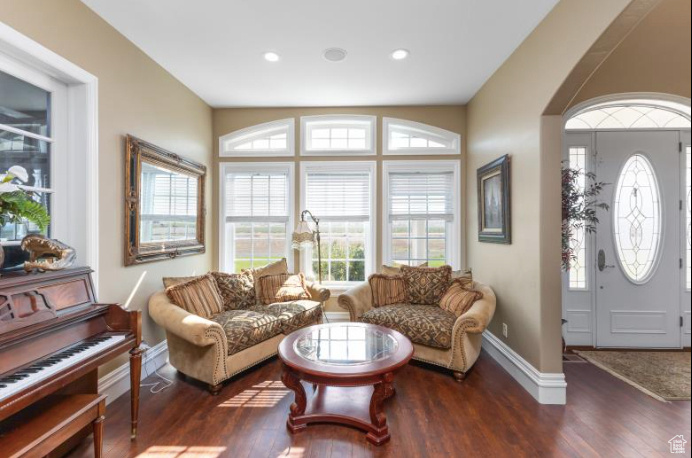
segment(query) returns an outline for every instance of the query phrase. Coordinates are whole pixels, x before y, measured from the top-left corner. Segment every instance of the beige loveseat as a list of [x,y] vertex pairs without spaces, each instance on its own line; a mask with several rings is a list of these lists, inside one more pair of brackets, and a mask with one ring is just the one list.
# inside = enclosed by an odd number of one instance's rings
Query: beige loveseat
[[211,394],[218,394],[225,380],[277,354],[278,345],[285,336],[298,328],[322,322],[322,304],[329,298],[329,291],[309,284],[310,299],[264,305],[257,305],[245,310],[229,310],[208,319],[192,314],[172,303],[163,291],[153,294],[149,301],[149,313],[155,322],[165,329],[168,343],[169,359],[172,366],[185,375],[206,383]]
[[458,317],[452,313],[448,312],[437,306],[423,305],[397,304],[373,308],[372,289],[367,281],[339,295],[338,305],[349,311],[351,321],[361,321],[380,325],[394,329],[405,335],[412,341],[414,348],[413,359],[450,369],[458,381],[462,381],[477,359],[481,350],[482,334],[492,318],[496,307],[496,299],[493,290],[488,286],[474,281],[474,289],[483,293],[483,298],[475,302],[470,309]]

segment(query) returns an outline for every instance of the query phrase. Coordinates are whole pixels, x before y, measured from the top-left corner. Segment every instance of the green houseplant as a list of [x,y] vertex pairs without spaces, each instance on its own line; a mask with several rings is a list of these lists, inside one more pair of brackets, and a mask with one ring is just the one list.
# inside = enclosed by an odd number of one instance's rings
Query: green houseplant
[[[29,177],[27,172],[23,167],[15,165],[9,168],[5,174],[0,176],[0,226],[10,223],[14,223],[29,222],[35,224],[41,232],[45,231],[50,222],[50,217],[45,207],[34,199],[36,193],[41,190],[36,188],[22,184],[27,182]],[[0,268],[4,261],[4,250],[0,248]]]
[[[609,205],[599,201],[598,197],[606,183],[597,181],[594,173],[563,166],[562,171],[562,269],[568,272],[575,257],[573,240],[575,232],[583,228],[586,234],[596,233],[598,222],[597,209],[609,210]],[[589,183],[586,185],[582,182]]]

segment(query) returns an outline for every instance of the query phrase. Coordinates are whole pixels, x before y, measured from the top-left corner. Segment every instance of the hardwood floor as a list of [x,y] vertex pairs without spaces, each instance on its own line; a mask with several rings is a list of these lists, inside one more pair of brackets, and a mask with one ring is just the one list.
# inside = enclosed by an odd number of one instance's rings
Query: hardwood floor
[[[178,378],[170,365],[159,372],[176,381],[171,387],[156,395],[142,389],[139,437],[134,443],[129,439],[129,398],[125,395],[107,407],[103,448],[105,457],[178,458],[213,458],[220,456],[238,458],[422,457],[581,456],[669,456],[668,440],[680,433],[691,441],[691,402],[661,403],[588,363],[574,362],[564,363],[568,386],[568,406],[540,406],[485,352],[465,381],[457,384],[449,373],[418,365],[409,365],[396,377],[397,394],[385,404],[392,441],[381,447],[370,446],[362,432],[342,426],[314,425],[295,435],[288,434],[285,424],[293,394],[280,383],[280,363],[275,359],[230,381],[216,397],[211,397],[201,384],[193,384]],[[70,457],[92,456],[91,442],[84,442]]]

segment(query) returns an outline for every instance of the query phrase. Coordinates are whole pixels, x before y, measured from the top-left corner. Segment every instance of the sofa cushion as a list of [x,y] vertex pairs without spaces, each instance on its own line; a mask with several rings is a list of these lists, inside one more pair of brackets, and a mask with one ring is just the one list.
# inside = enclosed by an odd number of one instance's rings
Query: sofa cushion
[[408,297],[405,280],[402,276],[398,275],[371,274],[368,279],[372,291],[373,307],[379,307],[387,305],[406,302]]
[[286,259],[283,258],[278,261],[266,265],[262,267],[247,269],[242,269],[241,273],[246,273],[251,276],[255,287],[257,302],[259,304],[260,297],[259,284],[258,279],[264,276],[269,275],[288,274],[288,267]]
[[304,275],[301,273],[296,275],[286,274],[270,275],[260,277],[258,281],[259,285],[259,298],[261,304],[268,305],[277,302],[287,302],[296,300],[309,299],[311,297],[307,289]]
[[196,277],[191,280],[168,287],[165,292],[169,299],[175,304],[189,312],[204,318],[208,318],[223,311],[223,302],[218,292],[216,284],[210,273],[204,276]]
[[452,269],[447,265],[435,268],[425,267],[417,267],[401,266],[401,275],[405,278],[408,295],[408,302],[413,304],[434,305],[438,305],[440,300],[447,290],[450,285]]
[[[402,264],[395,263],[392,265],[382,265],[380,273],[384,275],[401,275],[401,270]],[[417,266],[418,267],[428,267],[428,263],[427,261]]]
[[276,317],[281,321],[282,331],[284,334],[288,334],[300,328],[321,322],[322,313],[322,309],[319,302],[311,300],[295,300],[297,301],[275,303],[268,305],[259,305],[252,308],[253,311],[270,315]]
[[189,282],[189,281],[203,277],[204,275],[198,276],[175,277],[163,277],[162,280],[165,288],[183,283]]
[[458,317],[467,311],[473,304],[475,302],[483,297],[483,292],[475,291],[469,287],[468,280],[463,278],[460,278],[453,281],[451,285],[443,297],[440,302],[440,308],[453,313]]
[[250,273],[231,274],[222,272],[211,272],[215,280],[220,294],[223,300],[225,310],[247,309],[256,305],[256,299],[255,288]]
[[277,318],[270,315],[248,310],[229,310],[211,317],[210,320],[216,322],[222,326],[228,342],[228,355],[232,355],[245,349],[260,343],[277,335],[282,332],[281,321]]
[[453,327],[457,317],[452,313],[442,309],[438,305],[433,306],[406,304],[395,304],[372,309],[361,316],[360,321],[383,326],[401,332],[413,342],[433,347],[447,349],[451,348]]
[[452,281],[460,281],[465,289],[473,289],[473,277],[471,268],[464,270],[460,270],[452,271],[452,276],[451,274]]

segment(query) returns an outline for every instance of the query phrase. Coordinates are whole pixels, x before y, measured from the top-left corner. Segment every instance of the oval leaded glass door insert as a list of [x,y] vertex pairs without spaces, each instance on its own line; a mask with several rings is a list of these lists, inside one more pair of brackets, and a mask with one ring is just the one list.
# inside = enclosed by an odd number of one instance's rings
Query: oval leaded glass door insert
[[661,242],[661,216],[660,193],[654,170],[648,159],[641,154],[634,154],[625,163],[620,173],[614,195],[613,215],[614,221],[613,227],[616,252],[623,272],[630,281],[639,284],[645,283],[654,271]]

